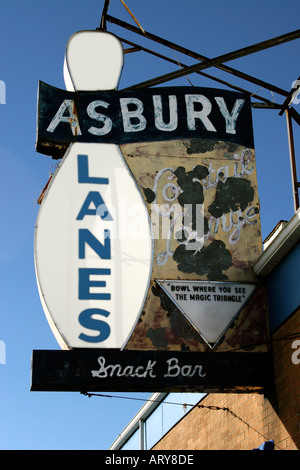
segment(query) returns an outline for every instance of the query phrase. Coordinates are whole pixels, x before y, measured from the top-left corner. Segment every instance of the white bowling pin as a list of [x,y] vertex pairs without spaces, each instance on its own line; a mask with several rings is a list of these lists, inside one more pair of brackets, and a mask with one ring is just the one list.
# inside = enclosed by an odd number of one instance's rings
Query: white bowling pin
[[[43,200],[37,218],[35,234],[35,263],[38,286],[44,310],[58,342],[62,348],[122,348],[126,343],[140,315],[148,289],[152,270],[153,254],[150,217],[142,195],[124,159],[119,147],[115,144],[75,143],[70,145],[51,181]],[[67,45],[64,68],[64,76],[67,89],[78,91],[112,90],[116,88],[123,65],[123,52],[121,42],[112,34],[100,31],[83,31],[73,35]]]

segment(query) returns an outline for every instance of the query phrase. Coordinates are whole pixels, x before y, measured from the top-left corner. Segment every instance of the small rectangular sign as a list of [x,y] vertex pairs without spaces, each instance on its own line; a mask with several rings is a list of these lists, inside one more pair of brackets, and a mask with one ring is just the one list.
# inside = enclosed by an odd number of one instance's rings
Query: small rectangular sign
[[74,391],[83,392],[100,391],[149,392],[163,391],[182,392],[244,392],[261,392],[269,387],[272,382],[272,361],[270,353],[220,353],[165,351],[145,351],[102,349],[88,350],[34,350],[32,358],[32,378],[31,391]]

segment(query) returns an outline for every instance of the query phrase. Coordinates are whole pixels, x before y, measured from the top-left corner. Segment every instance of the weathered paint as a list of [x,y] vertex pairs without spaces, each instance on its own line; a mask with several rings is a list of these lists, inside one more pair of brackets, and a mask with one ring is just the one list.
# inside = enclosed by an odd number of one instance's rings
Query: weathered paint
[[224,139],[229,142],[253,146],[253,138],[249,96],[238,93],[213,88],[167,87],[140,90],[84,91],[65,91],[40,82],[39,87],[38,116],[37,151],[55,156],[62,155],[71,142],[123,143],[171,140],[182,138]]
[[[190,153],[190,147],[197,148],[197,143],[189,140],[125,145],[121,147],[124,156],[145,197],[151,217],[154,233],[155,245],[153,278],[181,278],[194,279],[194,273],[203,279],[241,281],[255,281],[250,267],[262,251],[261,233],[254,150],[223,142],[216,141],[212,149],[204,153]],[[189,231],[190,239],[189,250],[184,250],[185,245],[177,241],[176,236],[180,240],[180,232],[176,232],[182,225],[182,219],[178,218],[179,225],[176,225],[176,216],[181,215],[184,207],[188,207],[191,212]],[[204,240],[197,237],[194,232],[197,214],[199,221],[203,220]],[[195,250],[191,244],[195,242]]]
[[[174,141],[122,145],[121,149],[127,163],[144,194],[154,229],[154,262],[149,291],[140,320],[128,343],[127,348],[140,349],[205,350],[207,346],[177,308],[156,283],[156,279],[167,279],[248,282],[258,282],[250,268],[262,251],[261,233],[254,149],[241,146],[231,142],[217,141],[213,142],[201,139],[182,139]],[[245,306],[238,316],[244,323],[234,322],[238,327],[233,327],[227,331],[222,341],[218,342],[217,349],[221,348],[226,350],[252,344],[254,336],[261,343],[266,343],[267,334],[266,313],[266,300],[259,291],[251,301],[251,311]],[[193,215],[188,219],[189,225],[186,229],[190,234],[189,250],[184,243],[187,236],[179,237],[180,220],[176,227],[176,217],[187,206]],[[203,234],[196,234],[198,220],[203,221]],[[247,323],[243,312],[247,312]],[[195,216],[197,208],[197,221]]]
[[[63,317],[63,331],[73,335],[67,346],[75,349],[67,356],[41,352],[33,359],[33,370],[39,362],[37,382],[48,374],[46,388],[60,390],[61,367],[68,365],[69,374],[63,377],[64,386],[82,390],[86,385],[108,389],[161,390],[177,391],[232,387],[249,391],[264,386],[264,363],[268,358],[268,332],[265,291],[258,283],[250,267],[262,251],[250,99],[248,95],[210,88],[170,87],[116,91],[105,74],[113,63],[111,52],[101,40],[106,34],[93,31],[74,36],[95,48],[96,61],[91,61],[92,68],[82,66],[86,59],[85,46],[73,54],[69,46],[65,64],[70,76],[65,91],[40,82],[38,109],[37,150],[58,159],[65,155],[59,171],[51,180],[41,207],[45,215],[45,204],[49,204],[49,193],[56,198],[44,219],[42,249],[45,273],[51,272],[53,299],[63,304],[54,309]],[[218,298],[211,302],[202,295],[179,299],[171,288],[187,286],[186,280],[205,289],[211,280],[218,284]],[[48,238],[56,235],[60,247],[70,247],[73,255],[65,259],[65,271],[60,270],[61,282],[57,277],[57,262],[50,257],[46,247]],[[248,294],[233,307],[234,296],[221,295],[230,283],[244,287]],[[115,221],[120,229],[115,239],[109,236],[110,231],[101,225],[100,232],[105,234],[103,243],[91,232],[105,222]],[[61,183],[57,191],[58,175],[66,174],[67,185],[77,190],[65,206],[56,201],[65,201],[65,184]],[[103,200],[98,187],[87,193],[86,183],[107,185],[112,182]],[[139,213],[132,224],[128,236],[128,216],[135,215],[136,205],[143,206],[143,218]],[[79,314],[76,328],[69,328],[77,309],[65,307],[78,301]],[[107,217],[115,203],[122,219]],[[96,253],[96,257],[85,257],[86,243]],[[244,362],[250,347],[252,352],[263,352],[261,362],[257,353]],[[80,327],[99,332],[97,336],[85,335]],[[90,158],[95,164],[91,179],[87,163]],[[142,191],[130,190],[134,178]],[[92,275],[109,276],[107,280],[92,280]],[[108,288],[108,292],[92,292],[93,287]],[[108,148],[117,150],[116,144],[121,147],[122,155],[113,151],[108,154]],[[216,349],[219,354],[205,354],[208,347]],[[93,314],[102,316],[95,329]],[[110,382],[97,380],[109,375],[114,379]],[[99,39],[103,54],[98,61]],[[226,354],[235,349],[241,350],[242,354]],[[79,248],[79,259],[74,258],[75,247]],[[99,368],[89,368],[95,358]],[[97,381],[85,381],[87,373]],[[95,357],[91,352],[91,343],[95,344]],[[122,56],[121,45],[117,39],[117,48]],[[72,295],[71,302],[64,297],[66,293]],[[77,220],[88,226],[80,229]],[[45,289],[40,289],[46,304]],[[49,235],[49,226],[57,230]],[[124,210],[123,195],[128,204]],[[104,262],[110,263],[108,267],[101,268]],[[98,308],[101,300],[106,308]],[[79,375],[79,384],[72,386]],[[103,68],[102,58],[108,63]],[[132,174],[128,172],[123,156]],[[90,301],[85,307],[81,301]],[[79,212],[76,204],[80,199]],[[144,239],[142,227],[146,228]]]

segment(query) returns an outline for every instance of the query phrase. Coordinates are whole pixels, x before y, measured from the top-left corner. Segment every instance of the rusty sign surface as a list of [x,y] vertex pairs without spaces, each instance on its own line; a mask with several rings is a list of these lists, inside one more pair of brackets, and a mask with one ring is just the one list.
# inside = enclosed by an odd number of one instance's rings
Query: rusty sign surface
[[[216,316],[222,313],[222,300],[232,307],[234,323],[218,344],[220,351],[255,343],[263,344],[267,341],[266,295],[263,288],[258,285],[251,267],[262,251],[255,157],[254,149],[227,141],[200,139],[181,140],[122,145],[121,149],[130,168],[143,192],[151,214],[154,237],[154,260],[150,287],[142,315],[127,348],[156,349],[206,350],[207,343],[181,314],[177,300],[189,300],[200,307],[207,300],[212,302]],[[174,287],[174,297],[167,295],[160,280],[187,281],[185,285]],[[247,284],[255,285],[255,290],[245,303],[241,299],[236,303],[235,292],[244,294]],[[191,210],[190,218],[182,231],[183,210]],[[209,281],[217,282],[212,288]],[[195,230],[197,222],[199,231]]]

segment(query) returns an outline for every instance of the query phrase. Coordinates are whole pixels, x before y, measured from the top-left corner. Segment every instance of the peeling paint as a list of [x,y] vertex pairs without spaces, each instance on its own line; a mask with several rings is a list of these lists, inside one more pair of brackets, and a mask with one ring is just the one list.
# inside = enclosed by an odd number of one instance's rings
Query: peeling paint
[[208,210],[211,215],[216,218],[221,217],[225,213],[232,211],[236,211],[240,208],[243,212],[254,199],[254,190],[249,180],[238,178],[230,177],[224,182],[219,180],[216,190],[216,196],[214,202],[209,206]]
[[167,348],[168,344],[168,339],[167,341],[166,333],[164,328],[155,328],[157,329],[150,328],[147,332],[146,337],[150,338],[153,345],[157,347],[158,349],[163,348]]
[[197,139],[193,139],[187,149],[187,154],[195,154],[193,153],[199,154],[208,152],[213,150],[215,146],[215,142],[210,140],[202,139],[204,140]]
[[[150,286],[144,308],[144,313],[136,327],[127,345],[128,349],[159,349],[182,351],[206,351],[208,347],[201,336],[156,283],[156,279],[252,282],[257,281],[251,269],[252,264],[260,254],[262,249],[254,150],[230,142],[218,141],[205,142],[198,139],[184,139],[176,141],[128,144],[122,147],[122,152],[133,174],[141,188],[150,214],[154,203],[159,207],[155,224],[169,223],[169,238],[163,237],[161,231],[154,242],[154,263]],[[254,295],[251,303],[240,312],[232,327],[228,329],[215,349],[225,351],[251,343],[251,336],[259,341],[267,337],[266,314],[266,299],[262,296],[258,295],[256,304]],[[184,243],[187,237],[179,236],[179,231],[175,232],[174,208],[188,212],[187,205],[193,208],[203,206],[203,241],[202,246],[191,237],[188,251]],[[189,219],[191,234],[195,226],[195,221],[193,217]],[[259,346],[253,350],[265,350]]]
[[228,279],[228,276],[222,273],[232,266],[232,258],[230,252],[226,248],[225,243],[219,240],[213,240],[207,247],[203,247],[200,251],[194,252],[191,250],[186,250],[185,245],[180,245],[174,252],[173,258],[178,264],[178,268],[180,271],[202,275],[207,275],[208,280],[221,280]]

